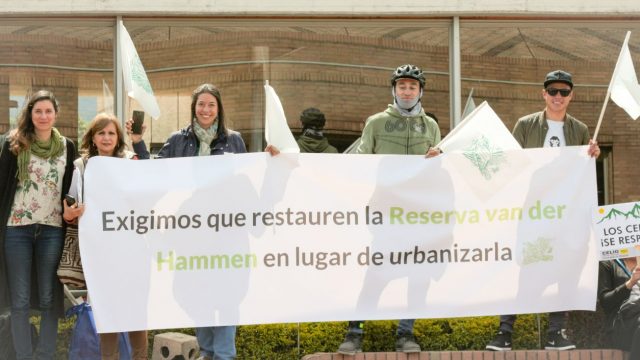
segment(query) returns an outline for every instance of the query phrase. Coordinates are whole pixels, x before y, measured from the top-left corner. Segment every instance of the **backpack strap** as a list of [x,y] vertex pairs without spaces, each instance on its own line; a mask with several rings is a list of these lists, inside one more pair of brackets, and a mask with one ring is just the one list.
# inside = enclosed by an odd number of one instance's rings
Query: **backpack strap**
[[80,157],[74,161],[74,164],[79,171],[80,175],[80,178],[78,179],[77,186],[77,192],[79,197],[78,201],[81,203],[85,202],[84,201],[84,176],[85,168],[87,163],[87,159],[83,157]]
[[615,259],[615,263],[622,268],[622,269],[629,278],[631,278],[631,274],[624,264],[620,259]]

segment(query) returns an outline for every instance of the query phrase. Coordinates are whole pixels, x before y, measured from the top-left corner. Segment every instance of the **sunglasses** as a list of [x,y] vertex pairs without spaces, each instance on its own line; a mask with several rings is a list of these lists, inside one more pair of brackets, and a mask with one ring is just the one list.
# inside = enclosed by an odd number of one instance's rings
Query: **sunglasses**
[[548,88],[544,90],[551,96],[556,96],[558,93],[559,92],[562,97],[568,97],[572,90],[570,89],[560,89],[552,88]]

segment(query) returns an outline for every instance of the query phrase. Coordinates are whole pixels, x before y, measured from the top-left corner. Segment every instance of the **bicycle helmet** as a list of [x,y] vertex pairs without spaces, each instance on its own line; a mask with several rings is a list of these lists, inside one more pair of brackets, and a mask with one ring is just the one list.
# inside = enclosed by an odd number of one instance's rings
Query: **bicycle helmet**
[[423,71],[418,67],[414,65],[409,64],[405,64],[398,67],[393,73],[391,80],[391,84],[394,88],[398,79],[407,78],[416,80],[420,83],[420,87],[424,89],[425,83],[425,77]]

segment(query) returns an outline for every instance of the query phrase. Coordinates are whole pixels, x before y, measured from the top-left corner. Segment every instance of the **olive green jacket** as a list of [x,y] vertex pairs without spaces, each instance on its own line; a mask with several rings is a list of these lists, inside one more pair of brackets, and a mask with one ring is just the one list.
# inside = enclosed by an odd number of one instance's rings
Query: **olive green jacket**
[[362,154],[399,154],[422,155],[426,154],[427,150],[440,142],[441,138],[440,130],[435,120],[428,116],[422,110],[418,115],[410,117],[402,116],[399,112],[393,105],[389,105],[386,111],[375,114],[368,118],[362,133],[361,141],[357,149],[357,153]]
[[[546,119],[545,110],[522,117],[518,120],[513,130],[513,135],[517,142],[524,148],[540,148],[544,146],[544,142],[548,129],[548,125]],[[565,117],[563,129],[565,140],[567,146],[587,145],[589,141],[589,132],[588,128],[585,124],[568,114]]]
[[320,139],[314,138],[310,136],[303,135],[298,138],[297,143],[300,149],[300,153],[338,153],[337,149],[333,146],[329,144],[328,140],[325,136]]

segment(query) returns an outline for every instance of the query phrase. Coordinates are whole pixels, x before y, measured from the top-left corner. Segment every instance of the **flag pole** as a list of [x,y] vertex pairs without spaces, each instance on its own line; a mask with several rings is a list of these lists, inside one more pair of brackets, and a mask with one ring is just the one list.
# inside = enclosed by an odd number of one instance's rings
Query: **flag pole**
[[597,137],[599,132],[600,127],[602,122],[606,107],[610,98],[610,88],[608,88],[607,91],[606,97],[600,113],[596,128],[594,133],[593,140],[594,142],[597,141]]
[[[126,113],[131,111],[131,99],[132,98],[127,95],[126,97],[127,101],[127,106],[124,110],[123,113],[125,114],[123,119],[121,119],[121,124],[122,122],[123,126],[123,128],[128,120]],[[127,138],[128,142],[127,145],[131,148],[129,149],[133,149],[133,142],[131,137],[127,133]],[[126,132],[126,127],[125,129],[125,134]]]
[[[620,55],[619,55],[608,87],[606,97],[602,108],[600,114],[596,127],[593,138],[594,143],[596,141],[603,118],[604,113],[611,94],[611,87],[616,76],[616,73],[618,69],[618,65],[620,61]],[[627,45],[632,31],[627,31],[621,50]]]

